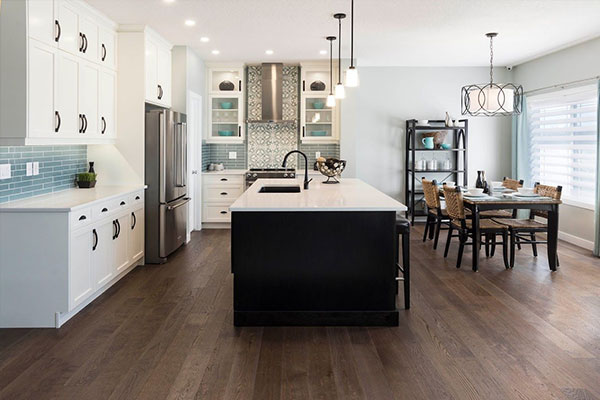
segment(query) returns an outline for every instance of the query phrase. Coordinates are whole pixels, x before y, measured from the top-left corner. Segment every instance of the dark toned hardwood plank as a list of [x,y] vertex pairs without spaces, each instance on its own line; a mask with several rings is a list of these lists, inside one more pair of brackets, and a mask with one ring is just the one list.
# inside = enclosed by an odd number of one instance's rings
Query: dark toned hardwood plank
[[[391,328],[329,327],[232,327],[233,280],[230,271],[230,231],[209,230],[192,234],[192,242],[176,252],[166,265],[138,267],[60,329],[0,329],[0,399],[322,399],[600,399],[600,260],[579,248],[563,242],[559,244],[560,269],[551,274],[543,245],[536,260],[528,247],[517,252],[515,269],[505,271],[500,255],[487,259],[481,256],[479,272],[455,268],[456,245],[445,260],[442,256],[443,250],[433,251],[431,242],[421,242],[422,226],[415,226],[412,243],[412,306],[400,313],[400,326]],[[463,265],[469,265],[472,251],[466,248]]]

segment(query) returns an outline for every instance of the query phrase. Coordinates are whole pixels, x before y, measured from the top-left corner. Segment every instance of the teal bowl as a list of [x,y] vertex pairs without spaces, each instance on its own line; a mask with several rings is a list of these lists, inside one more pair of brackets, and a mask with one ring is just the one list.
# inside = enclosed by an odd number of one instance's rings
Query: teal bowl
[[320,101],[316,101],[312,103],[314,104],[313,105],[314,109],[323,109],[325,105],[325,103]]
[[322,130],[320,131],[311,131],[310,134],[312,136],[327,136],[327,131]]
[[451,149],[451,145],[447,143],[442,143],[441,146],[442,149],[447,150]]
[[232,109],[233,105],[233,103],[231,102],[221,102],[220,105],[222,109]]
[[233,136],[234,132],[230,130],[219,130],[218,133],[219,136]]

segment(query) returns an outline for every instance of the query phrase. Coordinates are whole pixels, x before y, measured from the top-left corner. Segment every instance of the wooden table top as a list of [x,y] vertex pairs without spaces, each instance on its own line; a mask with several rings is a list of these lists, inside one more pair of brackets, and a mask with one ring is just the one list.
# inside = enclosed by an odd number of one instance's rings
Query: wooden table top
[[[562,201],[546,197],[533,198],[529,197],[520,197],[512,196],[512,193],[500,193],[492,196],[480,197],[482,198],[468,197],[463,192],[463,201],[468,204],[505,204],[509,205],[514,204],[532,204],[549,205],[562,204]],[[440,189],[440,193],[443,197],[443,189]]]

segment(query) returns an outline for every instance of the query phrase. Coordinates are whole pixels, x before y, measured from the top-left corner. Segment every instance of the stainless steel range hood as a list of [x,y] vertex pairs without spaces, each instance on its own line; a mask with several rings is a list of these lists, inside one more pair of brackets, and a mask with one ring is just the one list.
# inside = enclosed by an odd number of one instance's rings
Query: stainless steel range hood
[[294,120],[283,120],[283,101],[282,97],[283,75],[283,63],[263,63],[261,73],[262,94],[261,101],[262,111],[260,120],[247,120],[251,123],[289,122],[294,122]]

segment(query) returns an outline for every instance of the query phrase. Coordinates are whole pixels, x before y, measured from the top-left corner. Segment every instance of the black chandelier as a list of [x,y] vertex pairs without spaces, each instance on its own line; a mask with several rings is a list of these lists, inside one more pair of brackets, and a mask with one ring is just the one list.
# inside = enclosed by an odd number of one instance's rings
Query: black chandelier
[[510,83],[494,83],[493,78],[493,38],[497,36],[497,33],[487,33],[486,35],[490,40],[490,82],[486,84],[475,84],[464,86],[461,90],[461,111],[462,115],[480,116],[508,116],[522,113],[522,106],[523,86]]

